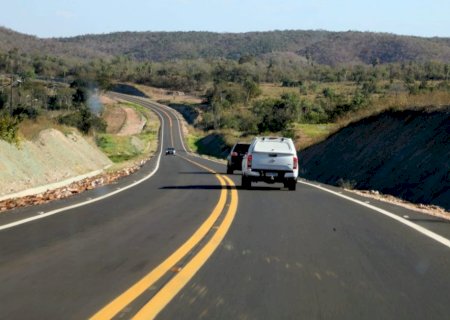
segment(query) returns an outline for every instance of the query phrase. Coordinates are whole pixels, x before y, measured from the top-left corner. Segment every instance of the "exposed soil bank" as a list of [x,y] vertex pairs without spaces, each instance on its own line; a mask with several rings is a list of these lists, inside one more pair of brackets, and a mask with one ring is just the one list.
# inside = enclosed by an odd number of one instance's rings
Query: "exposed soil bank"
[[23,141],[19,147],[0,140],[0,196],[4,196],[22,191],[28,189],[57,182],[98,170],[102,170],[107,166],[111,165],[111,161],[92,143],[88,142],[84,137],[74,132],[66,135],[55,129],[48,129],[41,132],[37,140],[33,141]]
[[371,189],[396,196],[415,203],[434,204],[450,210],[450,107],[440,110],[428,112],[423,111],[388,111],[381,114],[367,118],[343,128],[323,142],[306,149],[300,153],[300,158],[303,177],[329,184],[353,186],[358,189]]

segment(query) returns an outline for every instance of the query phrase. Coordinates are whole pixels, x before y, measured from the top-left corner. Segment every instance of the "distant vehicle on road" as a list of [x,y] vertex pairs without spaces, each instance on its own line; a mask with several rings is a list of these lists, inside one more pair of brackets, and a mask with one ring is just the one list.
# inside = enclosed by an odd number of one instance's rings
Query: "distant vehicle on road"
[[175,155],[176,153],[176,152],[175,148],[171,147],[168,147],[165,152],[166,155]]
[[227,174],[231,174],[236,170],[241,170],[242,166],[242,160],[244,156],[247,152],[249,148],[250,144],[246,143],[236,143],[231,150],[230,153],[227,158]]
[[298,159],[295,147],[291,139],[282,137],[256,137],[252,142],[247,153],[243,158],[242,165],[242,187],[246,189],[251,188],[252,181],[262,181],[268,183],[282,182],[289,190],[295,190],[298,176]]

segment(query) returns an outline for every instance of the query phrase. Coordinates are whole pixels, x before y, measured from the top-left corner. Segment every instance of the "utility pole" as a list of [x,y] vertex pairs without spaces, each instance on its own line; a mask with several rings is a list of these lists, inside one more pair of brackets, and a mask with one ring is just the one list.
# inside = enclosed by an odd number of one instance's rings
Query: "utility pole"
[[10,57],[10,63],[11,71],[10,69],[11,74],[10,93],[10,109],[9,112],[11,116],[13,112],[13,94],[14,76],[14,62],[12,54]]
[[11,116],[12,115],[13,107],[13,84],[14,80],[12,70],[11,72],[11,76],[10,93],[10,108],[9,112]]

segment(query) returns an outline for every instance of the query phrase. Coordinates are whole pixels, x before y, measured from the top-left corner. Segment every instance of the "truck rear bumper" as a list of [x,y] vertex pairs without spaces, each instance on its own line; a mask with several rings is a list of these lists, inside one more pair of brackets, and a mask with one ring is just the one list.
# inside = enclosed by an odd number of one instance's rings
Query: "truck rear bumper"
[[248,177],[253,181],[263,181],[269,183],[280,182],[284,182],[287,180],[297,179],[297,173],[292,171],[267,170],[259,170],[255,169],[250,171],[246,171],[244,174]]

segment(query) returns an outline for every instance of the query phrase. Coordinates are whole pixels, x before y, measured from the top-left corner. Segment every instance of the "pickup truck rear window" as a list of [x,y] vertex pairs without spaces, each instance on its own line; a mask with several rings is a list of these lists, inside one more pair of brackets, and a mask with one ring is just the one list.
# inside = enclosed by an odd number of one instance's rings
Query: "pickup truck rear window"
[[234,149],[233,151],[236,152],[244,153],[248,151],[249,147],[249,144],[237,144]]
[[290,153],[292,152],[291,148],[288,142],[284,141],[261,141],[257,143],[256,143],[254,148],[254,152],[273,152]]

